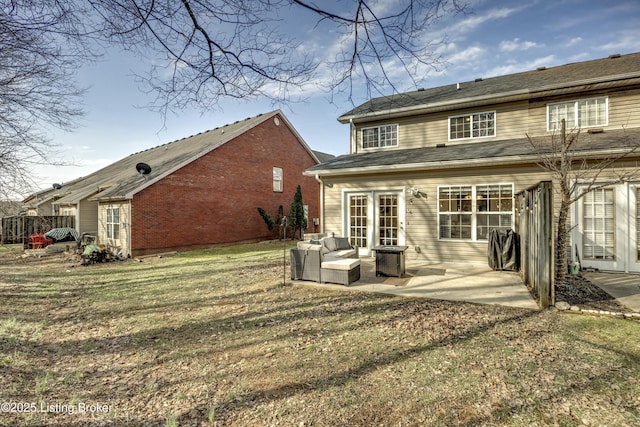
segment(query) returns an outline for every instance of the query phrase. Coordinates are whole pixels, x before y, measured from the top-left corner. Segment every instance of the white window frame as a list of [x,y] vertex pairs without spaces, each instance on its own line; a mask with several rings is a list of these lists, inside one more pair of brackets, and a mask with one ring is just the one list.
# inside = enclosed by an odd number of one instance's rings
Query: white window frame
[[[365,149],[395,147],[399,145],[398,138],[399,140],[398,123],[388,124],[377,126],[362,128],[361,130],[362,144],[362,148]],[[365,136],[366,131],[376,131],[374,137],[375,141],[367,142],[369,138]],[[386,142],[390,140],[390,144]]]
[[108,239],[118,240],[120,237],[120,207],[106,207],[106,234]]
[[[497,115],[495,110],[491,111],[487,111],[457,115],[448,117],[448,141],[456,141],[473,139],[484,138],[491,138],[496,136],[497,122]],[[469,118],[469,137],[452,137],[451,124],[452,119],[458,119],[461,118]],[[474,126],[484,122],[480,120],[480,115],[487,115],[492,114],[493,127],[492,125],[493,134],[479,135],[481,134],[474,135],[474,132],[480,132],[481,128],[474,129]]]
[[276,192],[283,192],[283,169],[279,167],[273,167],[273,191]]
[[[514,201],[515,187],[513,183],[495,182],[497,183],[490,183],[459,185],[442,185],[437,187],[437,211],[438,225],[437,232],[439,241],[453,241],[486,242],[488,238],[482,237],[478,237],[478,230],[479,226],[478,219],[479,215],[488,216],[496,216],[511,215],[510,225],[506,226],[499,226],[494,228],[506,229],[504,228],[513,229],[515,219],[514,210]],[[479,210],[480,203],[478,201],[483,192],[478,190],[497,186],[511,188],[511,211],[483,211]],[[441,227],[445,225],[441,220],[441,215],[446,215],[450,219],[453,214],[466,216],[471,221],[468,225],[470,228],[470,238],[448,237],[441,237]],[[441,206],[440,195],[442,189],[448,189],[461,191],[471,189],[469,200],[469,210],[465,210],[451,211],[452,210],[441,211]],[[498,221],[503,221],[500,217]]]
[[[561,118],[566,118],[566,125],[567,129],[572,129],[608,126],[608,96],[602,96],[598,97],[584,98],[547,104],[546,113],[547,131],[556,131],[560,129]],[[584,120],[581,115],[581,103],[597,102],[599,101],[603,101],[604,107],[604,119],[598,123],[587,125],[582,125]],[[570,113],[573,117],[558,117],[553,123],[551,119],[552,110],[559,107],[563,107],[566,109],[573,109]],[[552,123],[556,124],[552,127]]]

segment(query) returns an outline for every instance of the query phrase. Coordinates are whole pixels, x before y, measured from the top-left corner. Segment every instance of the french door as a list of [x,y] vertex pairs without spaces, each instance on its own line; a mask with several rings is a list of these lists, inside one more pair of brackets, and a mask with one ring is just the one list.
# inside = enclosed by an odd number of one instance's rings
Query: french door
[[577,201],[574,219],[576,225],[573,235],[575,244],[572,250],[577,250],[583,267],[592,267],[604,270],[627,272],[640,272],[640,185],[626,183],[593,190]]
[[404,224],[404,202],[403,191],[395,190],[378,190],[368,192],[346,193],[344,201],[346,214],[344,220],[343,233],[349,237],[351,242],[359,247],[361,255],[369,255],[371,250],[377,245],[403,245],[405,241]]

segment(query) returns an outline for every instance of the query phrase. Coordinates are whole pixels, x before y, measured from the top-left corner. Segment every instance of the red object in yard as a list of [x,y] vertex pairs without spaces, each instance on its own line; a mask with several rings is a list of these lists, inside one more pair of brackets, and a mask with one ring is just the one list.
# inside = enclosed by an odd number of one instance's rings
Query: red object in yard
[[33,249],[44,248],[49,245],[53,244],[53,240],[46,238],[44,234],[39,233],[30,235],[29,241],[28,245],[29,249]]

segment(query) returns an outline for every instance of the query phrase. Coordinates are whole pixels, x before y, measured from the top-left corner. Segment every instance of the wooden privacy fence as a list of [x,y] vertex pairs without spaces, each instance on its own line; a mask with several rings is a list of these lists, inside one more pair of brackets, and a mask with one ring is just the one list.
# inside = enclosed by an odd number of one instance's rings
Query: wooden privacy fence
[[65,228],[63,227],[75,228],[75,216],[13,216],[11,217],[2,218],[1,243],[8,244],[22,243],[26,242],[31,234],[38,233],[45,233],[54,228]]
[[554,304],[554,286],[553,279],[554,275],[553,234],[553,204],[552,183],[548,181],[542,181],[534,186],[516,194],[515,202],[516,212],[515,223],[516,231],[520,237],[521,249],[521,268],[520,273],[524,282],[538,297],[540,308],[546,308]]

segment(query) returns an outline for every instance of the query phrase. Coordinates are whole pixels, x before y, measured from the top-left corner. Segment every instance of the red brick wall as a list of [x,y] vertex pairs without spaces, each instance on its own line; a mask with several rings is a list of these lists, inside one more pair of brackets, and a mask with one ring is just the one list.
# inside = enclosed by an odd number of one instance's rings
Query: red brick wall
[[[278,127],[271,118],[136,194],[132,201],[132,255],[211,246],[219,244],[274,238],[256,208],[261,207],[275,218],[279,205],[283,205],[284,213],[288,213],[297,185],[301,185],[304,204],[309,205],[309,226],[306,232],[314,232],[311,218],[319,218],[319,183],[312,177],[303,176],[302,172],[316,163],[281,118]],[[273,191],[273,167],[281,167],[283,171],[284,191],[280,193]]]

